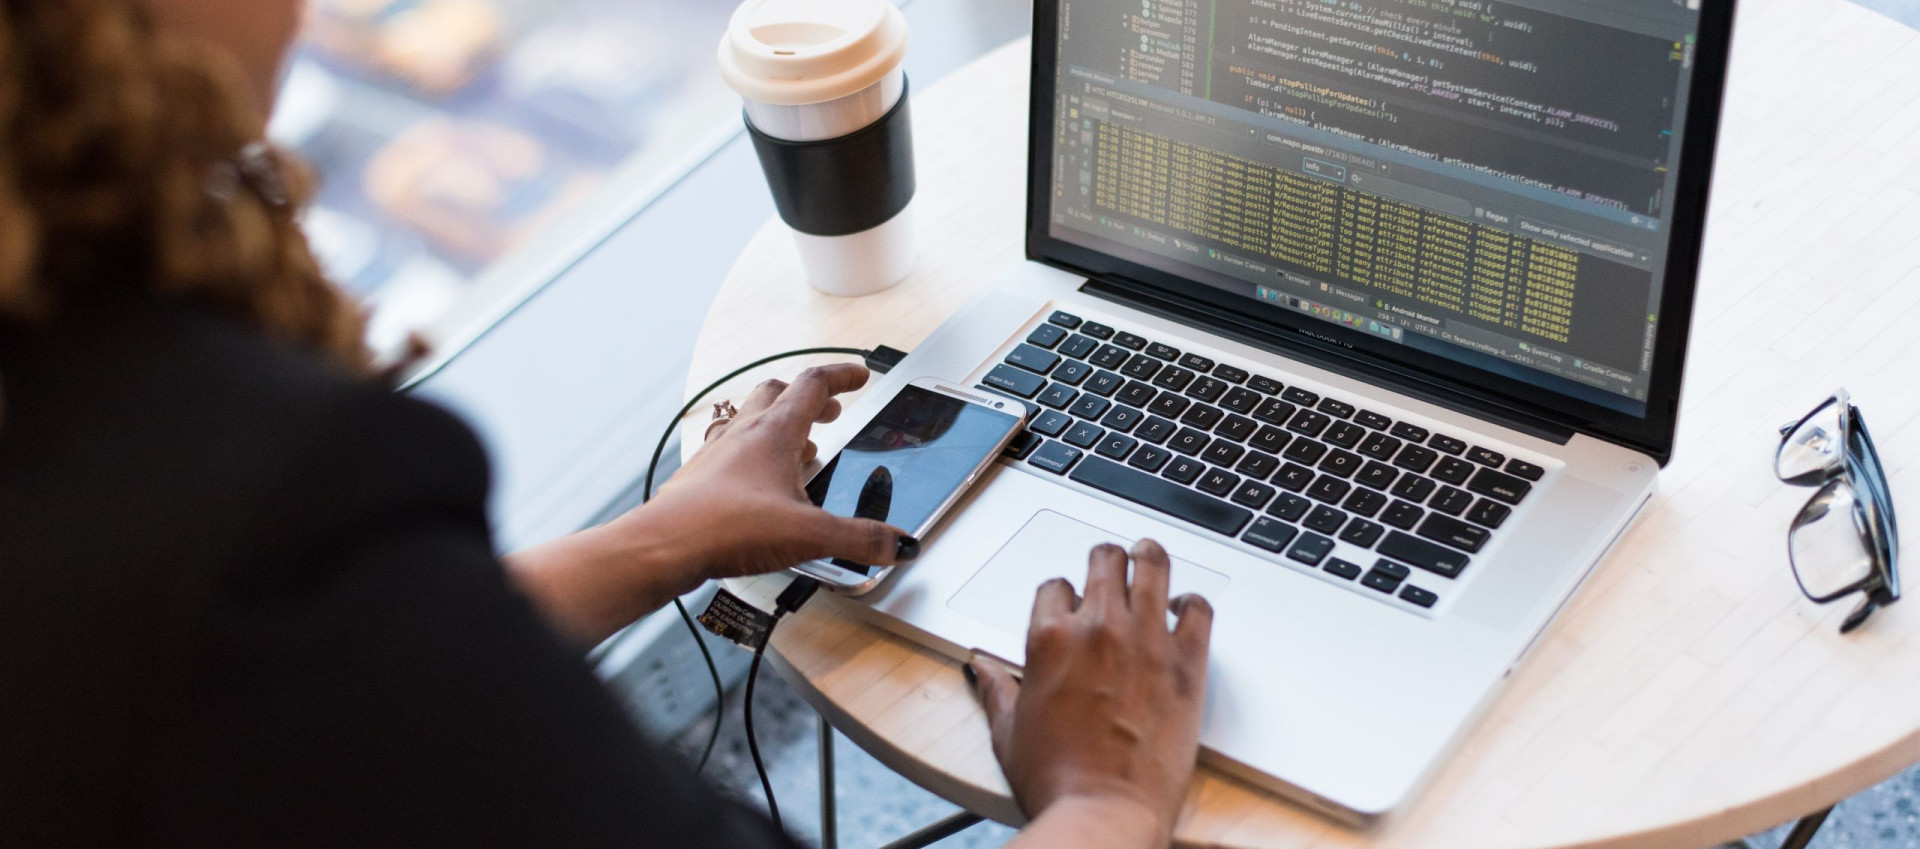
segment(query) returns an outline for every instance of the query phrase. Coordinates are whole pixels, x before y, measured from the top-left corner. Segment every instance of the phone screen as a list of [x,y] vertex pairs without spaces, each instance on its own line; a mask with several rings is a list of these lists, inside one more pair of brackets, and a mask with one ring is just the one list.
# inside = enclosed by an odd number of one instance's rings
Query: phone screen
[[[1021,417],[909,384],[893,397],[808,484],[807,492],[813,503],[834,514],[884,521],[915,534],[1009,433],[1021,425]],[[835,561],[841,568],[871,574],[869,566]]]

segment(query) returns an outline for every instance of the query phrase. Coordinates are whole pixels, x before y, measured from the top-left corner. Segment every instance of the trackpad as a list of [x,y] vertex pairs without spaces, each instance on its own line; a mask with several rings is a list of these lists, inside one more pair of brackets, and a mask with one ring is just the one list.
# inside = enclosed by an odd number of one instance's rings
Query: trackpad
[[[1083,595],[1089,554],[1093,546],[1107,541],[1129,547],[1134,539],[1088,525],[1050,510],[1036,513],[1022,529],[949,600],[949,607],[1019,637],[1027,631],[1035,591],[1040,584],[1055,577],[1066,577]],[[1176,557],[1172,559],[1169,598],[1192,592],[1215,602],[1230,580],[1227,576]]]

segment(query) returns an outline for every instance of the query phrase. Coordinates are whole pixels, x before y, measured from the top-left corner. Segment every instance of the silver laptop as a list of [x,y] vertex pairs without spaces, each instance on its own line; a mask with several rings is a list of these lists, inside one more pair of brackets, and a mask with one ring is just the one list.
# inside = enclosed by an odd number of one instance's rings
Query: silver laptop
[[870,408],[910,379],[931,377],[1011,395],[1036,410],[1030,426],[997,469],[929,540],[923,558],[849,604],[883,626],[959,658],[976,648],[1019,665],[1034,588],[1055,575],[1082,582],[1090,546],[1152,536],[1176,558],[1173,591],[1205,594],[1217,609],[1203,761],[1349,823],[1368,823],[1408,801],[1643,505],[1672,446],[1732,13],[1731,3],[1694,0],[1334,3],[1309,0],[1038,0],[1034,25],[1027,261],[951,319],[865,398]]

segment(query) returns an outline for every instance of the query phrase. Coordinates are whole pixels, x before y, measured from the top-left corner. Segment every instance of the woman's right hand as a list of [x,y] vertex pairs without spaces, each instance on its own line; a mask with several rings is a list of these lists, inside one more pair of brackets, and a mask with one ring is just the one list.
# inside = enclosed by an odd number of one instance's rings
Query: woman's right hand
[[1046,582],[1037,591],[1027,643],[1025,673],[1019,681],[1003,666],[977,658],[971,665],[989,722],[993,749],[1021,806],[1038,827],[1050,809],[1079,807],[1085,822],[1131,832],[1151,827],[1148,845],[1167,845],[1194,768],[1204,701],[1212,607],[1199,596],[1185,595],[1171,604],[1179,623],[1170,631],[1166,623],[1170,564],[1165,550],[1149,539],[1133,546],[1133,584],[1127,580],[1128,552],[1110,543],[1092,549],[1084,600],[1062,578]]

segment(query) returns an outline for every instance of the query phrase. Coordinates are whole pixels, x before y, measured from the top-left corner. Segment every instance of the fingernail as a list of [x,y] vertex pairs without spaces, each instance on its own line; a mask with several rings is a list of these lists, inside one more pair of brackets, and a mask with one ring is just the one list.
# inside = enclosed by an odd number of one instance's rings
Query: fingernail
[[963,674],[969,686],[974,689],[978,690],[978,676],[971,662],[963,664],[962,668]]
[[912,536],[902,535],[897,538],[896,545],[896,560],[905,562],[919,557],[921,547],[920,541]]

